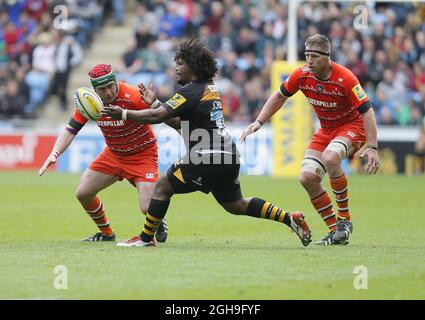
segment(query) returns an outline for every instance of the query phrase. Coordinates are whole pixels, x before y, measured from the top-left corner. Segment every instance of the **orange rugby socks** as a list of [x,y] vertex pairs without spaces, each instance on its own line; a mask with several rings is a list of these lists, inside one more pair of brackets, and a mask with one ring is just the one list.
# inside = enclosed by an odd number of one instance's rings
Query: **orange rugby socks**
[[335,196],[338,208],[338,219],[344,219],[350,221],[351,216],[350,218],[348,203],[348,186],[347,179],[344,173],[340,177],[336,178],[331,178],[330,181],[331,186],[333,190],[333,192]]
[[324,192],[315,198],[311,199],[311,202],[316,210],[320,215],[328,227],[331,231],[335,231],[336,229],[336,216],[333,210],[333,207],[331,199],[325,190]]
[[103,204],[99,198],[95,197],[89,204],[83,206],[86,211],[97,226],[102,234],[106,236],[109,236],[113,234],[113,231],[109,224],[109,222],[105,214],[104,207],[103,209]]

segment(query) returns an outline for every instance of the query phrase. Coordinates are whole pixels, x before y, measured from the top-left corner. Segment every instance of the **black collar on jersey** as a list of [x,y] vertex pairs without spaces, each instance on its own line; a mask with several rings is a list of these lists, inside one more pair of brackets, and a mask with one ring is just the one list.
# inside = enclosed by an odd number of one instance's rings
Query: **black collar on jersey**
[[329,58],[330,54],[329,52],[326,52],[318,50],[313,50],[309,49],[311,50],[305,50],[305,54],[310,53],[316,53],[321,55],[328,56]]

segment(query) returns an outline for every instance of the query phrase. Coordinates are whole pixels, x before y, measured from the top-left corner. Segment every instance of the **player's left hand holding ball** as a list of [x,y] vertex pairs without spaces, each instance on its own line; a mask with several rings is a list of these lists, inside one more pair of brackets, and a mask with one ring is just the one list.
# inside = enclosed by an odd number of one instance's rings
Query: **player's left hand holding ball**
[[106,106],[105,104],[102,110],[102,115],[106,116],[110,116],[111,118],[121,120],[122,118],[122,114],[124,109],[118,106],[110,104],[107,104]]

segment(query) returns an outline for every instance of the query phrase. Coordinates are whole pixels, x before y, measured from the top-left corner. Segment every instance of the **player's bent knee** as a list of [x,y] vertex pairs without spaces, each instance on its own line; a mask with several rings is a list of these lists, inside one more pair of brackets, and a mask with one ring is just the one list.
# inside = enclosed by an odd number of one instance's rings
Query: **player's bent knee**
[[150,201],[142,204],[140,204],[140,208],[141,212],[145,215],[148,213],[149,203]]
[[238,201],[237,201],[229,203],[220,203],[221,206],[228,212],[235,215],[241,215],[245,214],[244,205],[241,199]]
[[334,154],[330,154],[328,155],[324,155],[323,158],[323,163],[327,169],[327,171],[332,171],[332,169],[339,166],[341,161],[340,161],[339,157]]
[[299,182],[303,187],[307,187],[314,183],[314,179],[312,179],[313,176],[308,174],[302,173],[299,177]]
[[306,156],[301,163],[301,175],[299,179],[300,183],[304,186],[316,182],[314,178],[312,176],[308,174],[303,174],[305,173],[309,173],[313,175],[318,177],[320,181],[326,173],[326,168],[323,162],[318,157],[312,156]]
[[173,189],[166,176],[162,176],[158,181],[155,186],[153,193],[153,198],[163,200],[171,198],[174,192]]
[[[344,159],[348,156],[349,147],[345,141],[335,139],[331,141],[324,151],[323,155],[322,157],[324,162],[327,161],[334,161],[332,156],[326,156],[329,152],[326,151],[330,151],[336,153],[339,157],[339,161],[343,160]],[[328,159],[328,158],[332,158],[333,159]]]
[[78,187],[75,194],[77,198],[80,202],[88,202],[93,199],[93,198],[97,195],[90,192],[88,192],[88,190],[83,189],[85,188]]

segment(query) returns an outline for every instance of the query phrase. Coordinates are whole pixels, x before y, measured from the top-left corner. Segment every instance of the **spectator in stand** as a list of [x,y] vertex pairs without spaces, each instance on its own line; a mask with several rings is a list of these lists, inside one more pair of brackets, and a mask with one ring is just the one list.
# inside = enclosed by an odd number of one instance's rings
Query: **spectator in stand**
[[19,18],[22,13],[24,9],[26,0],[17,0],[15,1],[5,1],[3,2],[7,2],[6,6],[7,7],[0,11],[7,13],[6,14],[7,16],[9,21],[16,24],[19,20]]
[[424,69],[419,62],[416,62],[414,66],[415,82],[415,90],[418,91],[421,87],[425,87],[425,71]]
[[124,52],[121,56],[121,62],[117,68],[118,72],[117,76],[119,80],[127,82],[133,85],[135,85],[134,81],[133,81],[132,77],[142,69],[142,64],[138,56],[137,39],[133,38]]
[[257,35],[261,34],[264,22],[262,18],[261,13],[258,7],[254,7],[252,6],[248,8],[249,20],[249,25],[250,29],[254,31]]
[[256,36],[254,32],[247,27],[245,26],[239,30],[235,45],[235,50],[236,52],[239,56],[247,52],[255,52],[256,50]]
[[409,66],[409,67],[413,67],[413,64],[418,60],[419,56],[419,52],[413,41],[412,37],[406,37],[403,41],[402,53],[401,51],[400,56],[400,57],[402,61],[406,62]]
[[19,20],[17,24],[17,26],[22,32],[25,39],[25,41],[29,42],[34,35],[36,34],[37,28],[37,22],[28,14],[29,13],[24,11],[21,15]]
[[133,28],[136,40],[137,40],[137,48],[146,48],[149,41],[155,40],[159,29],[159,19],[158,15],[154,12],[148,11],[144,3],[139,3],[137,7],[136,16],[135,20],[133,24]]
[[365,36],[362,41],[362,45],[363,49],[361,53],[361,60],[365,66],[372,65],[375,53],[376,52],[375,45],[372,38],[368,36]]
[[243,88],[243,98],[248,110],[249,121],[253,122],[257,117],[259,113],[264,102],[264,98],[262,86],[261,79],[259,75],[254,75],[244,83]]
[[19,89],[19,95],[24,97],[25,103],[22,107],[24,111],[26,107],[30,100],[30,90],[28,86],[25,81],[26,71],[26,67],[19,67],[16,71],[15,77],[17,82],[19,86],[18,91]]
[[396,107],[393,100],[389,99],[386,91],[382,88],[376,90],[376,94],[372,100],[373,105],[376,111],[376,116],[379,123],[389,125],[393,125],[397,123]]
[[115,21],[116,25],[120,26],[124,24],[124,18],[125,14],[124,1],[122,0],[112,0],[112,6],[114,10],[115,14]]
[[178,6],[176,2],[170,1],[167,5],[166,12],[164,16],[160,20],[159,27],[161,32],[165,32],[169,38],[175,37],[178,38],[182,37],[186,23],[185,18],[178,14]]
[[387,96],[389,100],[393,101],[395,105],[398,105],[404,101],[402,101],[407,92],[407,90],[400,81],[395,82],[395,77],[393,69],[386,69],[383,75],[383,79],[377,86],[376,90],[382,90],[387,93]]
[[237,54],[233,51],[229,51],[225,53],[224,54],[222,65],[220,72],[220,75],[225,78],[230,79],[231,79],[233,74],[237,68],[236,61],[237,63]]
[[[422,56],[425,60],[425,31],[417,31],[415,36],[415,40],[416,48],[419,54],[418,61],[420,61]],[[425,66],[425,63],[424,64]]]
[[244,18],[242,8],[238,5],[235,4],[231,6],[229,15],[228,15],[227,19],[232,31],[232,39],[235,40],[237,39],[239,31],[240,29],[241,31],[242,27],[247,26],[247,23]]
[[155,41],[149,41],[147,48],[144,49],[139,53],[138,58],[141,63],[141,73],[137,76],[137,80],[133,78],[138,83],[153,83],[157,86],[162,85],[165,81],[165,77],[161,70],[165,70],[166,62],[167,61],[163,61],[160,56],[155,49]]
[[225,118],[231,121],[236,121],[240,119],[241,117],[241,107],[240,94],[237,90],[235,86],[231,85],[229,85],[225,91],[221,91],[223,92],[222,97],[221,95],[222,101],[223,111]]
[[38,37],[39,43],[35,48],[33,52],[32,65],[32,70],[27,75],[25,80],[30,89],[30,102],[26,107],[25,112],[29,117],[33,116],[36,109],[41,103],[45,99],[50,83],[55,71],[54,53],[56,47],[52,40],[51,35],[44,33]]
[[6,52],[9,58],[14,60],[18,60],[21,52],[23,52],[24,46],[23,48],[23,43],[24,35],[21,29],[17,27],[14,22],[9,21],[6,25],[4,29],[4,35],[3,35],[6,46]]
[[360,59],[358,54],[353,51],[348,51],[347,56],[346,67],[353,72],[355,76],[359,79],[360,83],[364,83],[367,79],[367,69],[365,65]]
[[8,60],[8,56],[6,52],[6,45],[3,38],[0,35],[0,66],[5,65]]
[[78,32],[75,36],[80,43],[82,47],[89,45],[92,40],[93,32],[98,29],[100,25],[102,14],[102,9],[99,4],[95,1],[89,0],[75,0],[69,2],[68,7],[69,14],[69,18],[78,20]]
[[19,91],[19,85],[16,80],[12,79],[7,82],[5,93],[4,96],[0,100],[0,115],[8,119],[16,117],[23,117],[23,107],[27,102],[24,95],[21,95]]
[[64,32],[58,31],[54,33],[56,38],[55,43],[54,62],[55,72],[53,78],[51,89],[51,93],[56,94],[60,101],[60,106],[63,111],[66,111],[68,103],[67,98],[68,81],[72,69],[82,62],[83,52],[82,48],[72,35],[69,35]]
[[36,21],[40,21],[43,14],[47,11],[48,7],[48,5],[47,0],[26,0],[24,10],[29,13],[30,16]]
[[222,24],[222,21],[224,17],[224,8],[222,3],[218,1],[213,1],[211,4],[211,14],[208,18],[207,21],[207,25],[212,36],[220,36],[220,28]]

